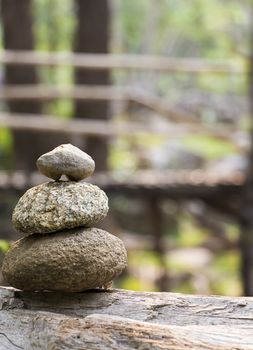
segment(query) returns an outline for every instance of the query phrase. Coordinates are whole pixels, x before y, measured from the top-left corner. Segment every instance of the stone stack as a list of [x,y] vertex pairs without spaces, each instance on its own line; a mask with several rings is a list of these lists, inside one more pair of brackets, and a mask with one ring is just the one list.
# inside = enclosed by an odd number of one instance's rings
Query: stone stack
[[[52,151],[41,156],[36,163],[40,172],[55,181],[47,182],[28,190],[19,200],[14,210],[13,217],[13,223],[16,229],[25,234],[23,238],[14,243],[4,259],[2,270],[4,277],[12,287],[30,291],[51,290],[70,292],[78,292],[99,287],[106,288],[114,278],[124,270],[127,264],[127,254],[123,242],[118,238],[105,231],[91,227],[108,214],[108,199],[106,195],[99,187],[80,181],[93,173],[95,166],[93,159],[88,155],[72,145],[60,145]],[[59,181],[63,175],[67,176],[68,181]]]

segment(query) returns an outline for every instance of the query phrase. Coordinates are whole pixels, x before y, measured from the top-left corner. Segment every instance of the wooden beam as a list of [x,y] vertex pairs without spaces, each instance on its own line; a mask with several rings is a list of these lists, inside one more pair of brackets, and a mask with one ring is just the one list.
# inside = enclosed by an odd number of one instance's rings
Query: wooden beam
[[141,134],[154,134],[166,136],[171,135],[183,136],[188,132],[183,129],[170,127],[161,129],[161,128],[156,129],[152,126],[145,124],[134,122],[116,122],[90,119],[82,120],[61,120],[63,119],[48,116],[38,115],[22,115],[16,114],[0,113],[0,127],[7,127],[16,130],[24,130],[50,132],[57,132],[65,134],[73,134],[94,136],[98,136],[104,138],[122,135],[135,136]]
[[[215,206],[215,202],[219,207],[222,202],[222,210],[228,214],[233,213],[233,217],[237,219],[240,205],[240,198],[243,181],[243,175],[238,177],[231,174],[231,178],[223,179],[218,177],[211,179],[208,173],[203,172],[197,177],[204,176],[200,182],[195,180],[195,172],[189,172],[187,176],[178,171],[173,173],[164,171],[162,174],[158,172],[153,171],[153,175],[149,172],[140,172],[129,178],[122,180],[118,180],[112,175],[105,173],[96,174],[89,178],[89,182],[96,184],[104,190],[110,195],[123,195],[131,197],[137,197],[149,199],[154,198],[178,200],[202,200],[208,204]],[[14,191],[20,194],[31,187],[39,184],[48,180],[47,178],[37,173],[28,174],[23,171],[18,171],[12,172],[0,171],[0,191]]]
[[63,99],[86,100],[100,100],[115,101],[134,102],[165,117],[171,121],[192,123],[199,124],[199,118],[188,113],[181,111],[170,105],[166,99],[156,96],[141,89],[134,89],[129,87],[101,86],[97,85],[95,86],[85,85],[70,87],[28,85],[18,86],[3,86],[0,90],[0,100],[6,100],[10,101],[15,100],[48,100]]
[[172,135],[178,137],[183,137],[188,134],[193,133],[202,133],[212,135],[226,140],[233,141],[233,136],[236,131],[235,127],[223,129],[222,125],[213,127],[199,124],[168,124],[168,126],[158,127],[151,125],[138,122],[122,122],[98,120],[92,119],[72,120],[64,120],[51,116],[8,113],[0,113],[0,127],[7,127],[13,130],[23,130],[49,132],[57,132],[65,134],[76,134],[81,135],[96,136],[104,138],[119,136],[136,136],[142,134],[151,134],[160,135],[166,137]]
[[0,350],[34,349],[39,350],[49,349],[76,350],[101,350],[105,349],[112,350],[140,349],[153,350],[165,349],[178,350],[192,349],[193,350],[234,350],[249,350],[253,348],[253,340],[252,338],[253,326],[228,326],[185,326],[161,325],[148,322],[135,321],[124,317],[119,317],[108,315],[94,314],[83,319],[75,317],[75,318],[54,313],[47,313],[42,311],[30,312],[26,310],[15,311],[5,311],[0,313],[1,332],[0,333]]
[[195,116],[190,113],[187,113],[176,108],[171,106],[166,99],[147,92],[143,90],[139,89],[130,90],[129,87],[127,94],[130,101],[135,102],[145,107],[150,110],[155,111],[159,115],[161,115],[174,122],[200,124],[199,118]]
[[154,292],[139,292],[126,290],[114,289],[106,291],[94,290],[81,293],[39,292],[27,292],[14,289],[10,287],[0,287],[0,310],[15,310],[24,309],[32,311],[41,310],[48,312],[65,314],[74,317],[84,317],[94,314],[109,314],[114,316],[125,317],[135,320],[148,321],[159,324],[180,326],[195,325],[253,325],[253,297],[207,296],[191,295],[176,293]]
[[124,69],[145,70],[164,71],[178,73],[201,73],[244,74],[246,71],[246,66],[245,61],[237,60],[212,60],[196,58],[182,58],[176,57],[174,58],[162,56],[142,55],[134,55],[124,54],[120,55],[112,54],[76,54],[65,52],[54,52],[22,51],[2,51],[0,54],[0,63],[7,64],[50,66],[72,66],[77,68],[101,70],[102,69]]
[[[10,86],[5,86],[0,89],[0,101],[25,100],[29,101],[38,100],[74,99],[75,100],[102,100],[113,101],[134,102],[150,110],[172,122],[181,123],[178,127],[179,130],[175,133],[183,134],[188,131],[211,134],[224,139],[233,139],[235,132],[239,131],[238,128],[225,124],[217,123],[214,125],[202,124],[198,117],[174,107],[164,98],[159,97],[140,89],[132,89],[129,87],[103,86],[85,86],[65,87],[34,85],[27,85],[17,86],[12,85]],[[163,133],[164,126],[158,130],[157,128],[153,128],[153,132]],[[173,133],[176,127],[170,125],[167,130],[172,130]]]
[[32,85],[24,85],[20,86],[11,85],[5,86],[0,89],[0,100],[46,100],[65,99],[88,100],[94,100],[125,101],[129,99],[126,93],[126,89],[118,87],[110,86],[86,86],[64,87],[54,86]]
[[[203,171],[192,171],[188,172],[178,171],[174,172],[168,171],[159,172],[155,171],[139,171],[130,177],[123,180],[117,180],[111,173],[97,173],[87,180],[99,186],[110,196],[120,195],[148,200],[163,199],[169,199],[177,201],[186,200],[200,200],[235,221],[238,221],[240,210],[240,203],[243,180],[244,182],[243,174],[232,174],[225,179],[219,174],[213,175]],[[29,174],[23,171],[8,172],[6,171],[0,171],[0,194],[13,193],[20,195],[30,188],[48,180],[46,177],[36,172]]]
[[143,125],[139,123],[117,123],[110,121],[88,119],[82,120],[63,120],[59,118],[46,116],[24,115],[8,114],[0,113],[0,126],[10,128],[16,130],[24,130],[50,132],[57,132],[65,134],[72,134],[93,136],[97,136],[105,138],[121,135],[135,135],[143,132],[152,133],[151,129],[147,127],[143,127]]
[[113,290],[106,292],[97,290],[83,293],[64,293],[50,292],[38,293],[24,292],[8,288],[0,287],[0,350],[29,349],[52,349],[56,347],[60,349],[113,349],[122,350],[130,348],[147,349],[170,349],[174,350],[195,349],[223,350],[236,349],[240,350],[253,349],[253,320],[252,316],[253,306],[253,298],[243,298],[183,295],[184,294],[137,292],[121,290]]

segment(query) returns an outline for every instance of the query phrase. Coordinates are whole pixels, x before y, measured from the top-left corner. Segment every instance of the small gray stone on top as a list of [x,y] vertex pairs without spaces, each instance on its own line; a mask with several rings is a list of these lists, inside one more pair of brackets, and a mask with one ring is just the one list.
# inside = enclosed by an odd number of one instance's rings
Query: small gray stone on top
[[86,183],[78,182],[47,182],[29,189],[19,200],[14,210],[12,220],[16,229],[22,232],[30,234],[35,233],[45,233],[58,231],[67,228],[73,228],[81,226],[91,226],[105,217],[108,211],[108,199],[105,193],[98,187],[94,185]]
[[51,151],[42,155],[37,161],[37,166],[40,172],[46,176],[53,179],[57,181],[60,180],[61,176],[65,175],[72,181],[79,181],[92,175],[94,171],[95,167],[95,163],[93,159],[86,153],[82,151],[78,148],[70,144],[64,144],[57,147]]

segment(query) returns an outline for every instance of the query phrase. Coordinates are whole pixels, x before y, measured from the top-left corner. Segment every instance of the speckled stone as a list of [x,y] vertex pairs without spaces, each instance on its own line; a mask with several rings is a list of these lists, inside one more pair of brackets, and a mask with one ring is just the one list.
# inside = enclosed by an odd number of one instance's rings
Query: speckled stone
[[123,271],[127,265],[127,254],[123,242],[118,238],[105,231],[94,228],[79,228],[77,229],[61,231],[53,234],[37,235],[31,235],[15,242],[6,255],[3,264],[2,271],[5,278],[11,286],[24,290],[36,291],[37,290],[50,290],[72,292],[80,292],[89,289],[105,286]]
[[94,185],[86,183],[66,182],[47,182],[29,189],[19,200],[14,210],[12,220],[16,229],[27,234],[38,233],[46,233],[58,231],[67,228],[69,229],[81,226],[91,226],[106,216],[108,211],[108,199],[105,193],[98,187]]
[[42,155],[37,161],[37,166],[40,172],[46,176],[55,180],[59,180],[62,175],[66,175],[71,181],[79,181],[92,175],[94,171],[95,167],[95,163],[93,159],[86,153],[82,151],[78,148],[70,144],[64,144],[57,147],[51,151],[47,153]]

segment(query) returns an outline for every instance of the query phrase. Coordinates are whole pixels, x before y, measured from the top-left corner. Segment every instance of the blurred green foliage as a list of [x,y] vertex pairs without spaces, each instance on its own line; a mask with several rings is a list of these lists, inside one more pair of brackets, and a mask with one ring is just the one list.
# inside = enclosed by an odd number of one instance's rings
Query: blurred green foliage
[[75,19],[75,15],[74,2],[71,0],[56,0],[52,1],[48,0],[33,0],[34,29],[36,45],[36,49],[43,51],[68,51],[72,49],[72,41],[73,33],[76,23]]
[[1,252],[6,253],[8,250],[10,246],[10,243],[6,240],[4,240],[0,239],[0,251],[3,251]]
[[241,295],[242,291],[240,275],[239,267],[240,265],[240,257],[237,250],[232,250],[228,252],[224,252],[216,257],[215,261],[211,267],[215,274],[215,278],[213,279],[211,287],[213,291],[213,293],[221,295]]
[[0,169],[6,169],[10,168],[11,162],[12,164],[11,158],[12,160],[12,136],[10,130],[6,128],[0,128]]
[[[53,2],[49,0],[33,0],[34,30],[36,49],[40,51],[71,51],[72,49],[73,37],[76,23],[75,18],[75,13],[74,2],[70,0],[54,0]],[[72,85],[73,77],[72,79],[73,71],[72,67],[44,67],[39,70],[41,82],[43,83],[65,85]],[[73,107],[72,101],[64,100],[52,101],[45,106],[45,114],[53,115],[65,118],[68,118],[72,115]]]
[[[193,276],[178,284],[172,284],[169,291],[184,293],[205,293],[221,295],[241,295],[242,291],[240,275],[240,256],[238,250],[234,249],[226,251],[222,250],[218,253],[209,255],[210,262],[197,263],[199,246],[205,246],[211,236],[211,233],[197,225],[188,214],[182,213],[179,217],[179,227],[177,233],[172,235],[167,233],[166,246],[175,248],[177,253],[173,253],[173,249],[166,256],[166,266],[169,276],[177,276],[189,273]],[[156,252],[152,250],[134,250],[129,252],[128,256],[129,262],[128,266],[129,274],[125,277],[121,278],[116,282],[116,286],[122,288],[144,291],[146,290],[157,291],[156,279],[159,274],[161,262]],[[236,242],[239,236],[238,227],[227,223],[226,228],[226,237],[231,242]],[[204,279],[204,284],[206,288],[205,292],[199,291],[195,284],[195,277]]]
[[217,139],[217,138],[201,134],[203,135],[195,135],[189,136],[184,138],[183,143],[187,148],[187,149],[197,153],[198,154],[208,159],[212,159],[219,158],[232,154],[236,152],[236,147],[230,142],[225,140]]
[[[199,56],[209,58],[230,58],[239,55],[240,51],[247,50],[250,31],[250,10],[251,2],[247,1],[233,0],[229,1],[211,0],[193,0],[189,1],[181,0],[162,0],[158,1],[152,0],[147,1],[143,0],[136,1],[132,0],[126,1],[113,1],[118,3],[118,8],[117,15],[121,16],[121,22],[118,18],[117,23],[121,23],[123,42],[124,44],[122,49],[127,52],[141,52],[143,42],[145,42],[145,36],[150,34],[149,26],[151,22],[154,39],[152,43],[154,43],[153,52],[161,54],[173,54],[173,56],[190,57]],[[150,16],[153,21],[148,21]]]

